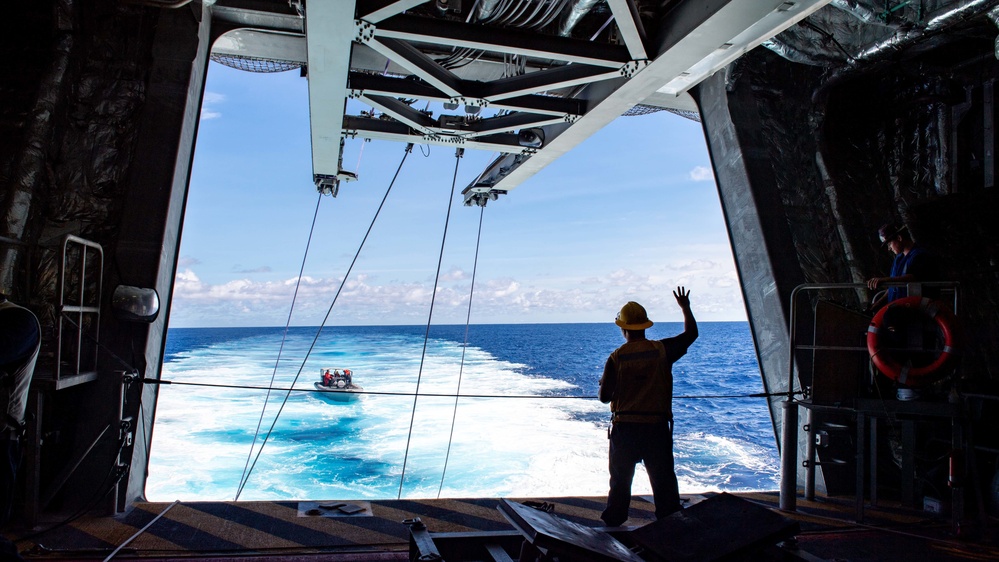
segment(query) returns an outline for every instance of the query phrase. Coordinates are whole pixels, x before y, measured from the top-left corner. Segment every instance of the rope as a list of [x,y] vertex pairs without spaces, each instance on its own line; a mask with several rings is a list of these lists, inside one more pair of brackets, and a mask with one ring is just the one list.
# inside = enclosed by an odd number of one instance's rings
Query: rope
[[[314,348],[323,329],[342,290],[377,219],[398,176],[407,157],[412,151],[413,143],[408,143],[404,150],[404,154],[396,171],[349,266],[338,288],[321,324],[317,329],[315,336],[300,365],[292,383],[292,387],[298,380],[311,353]],[[291,395],[291,389],[288,390],[262,443],[235,495],[234,501],[238,500],[263,449],[274,429],[281,413]]]
[[[125,448],[125,439],[119,439],[118,449],[114,456],[114,460],[108,472],[96,488],[92,497],[67,518],[44,529],[36,531],[24,536],[13,539],[16,544],[34,539],[69,524],[95,509],[104,498],[108,497],[128,472],[124,470],[119,471],[117,461],[121,453]],[[112,477],[114,478],[109,487],[102,492],[105,485]],[[110,423],[104,431],[110,428]]]
[[476,245],[470,289],[468,309],[466,317],[465,331],[460,362],[457,387],[455,393],[455,397],[452,419],[450,428],[448,444],[437,497],[439,499],[441,494],[448,464],[449,456],[453,439],[453,434],[456,418],[458,399],[460,392],[465,354],[467,348],[470,319],[477,267],[477,263],[479,252],[484,212],[485,207],[481,206],[480,213]]
[[454,195],[459,164],[464,150],[460,148],[455,153],[456,160],[443,231],[437,267],[425,334],[412,410],[403,462],[397,499],[401,499],[413,428],[415,420],[415,416],[427,346],[429,339],[429,334],[438,285],[449,221]]
[[103,562],[108,562],[119,552],[148,529],[174,507],[180,503],[180,500],[175,500],[141,529],[135,533],[111,552],[107,557],[103,559]]
[[[323,194],[319,194],[306,246],[295,287],[289,312],[271,378],[270,386],[274,385],[278,368],[285,344],[300,286],[315,227]],[[249,465],[257,440],[270,397],[270,391],[267,392],[251,445],[240,480],[238,489],[242,489]]]
[[[513,399],[572,399],[595,400],[599,397],[595,395],[498,395],[476,394],[426,393],[357,390],[351,392],[358,395],[439,397],[450,398],[490,398]],[[326,391],[307,388],[253,386],[222,384],[170,381],[158,379],[140,379],[144,384],[153,384],[220,388],[249,390],[316,393],[321,394]],[[729,399],[752,398],[786,397],[788,392],[768,393],[759,393],[720,395],[674,395],[673,400],[702,399]],[[795,391],[796,396],[804,393],[801,391]]]

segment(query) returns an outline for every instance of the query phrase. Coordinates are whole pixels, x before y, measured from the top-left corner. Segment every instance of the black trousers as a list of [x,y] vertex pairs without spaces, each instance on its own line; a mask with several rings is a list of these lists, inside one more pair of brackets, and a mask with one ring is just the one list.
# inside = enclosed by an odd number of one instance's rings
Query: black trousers
[[609,526],[620,526],[627,520],[631,497],[631,489],[636,463],[644,462],[653,492],[657,519],[662,518],[680,509],[678,486],[674,468],[672,433],[673,425],[671,421],[654,423],[615,422],[611,428],[609,456],[610,488],[606,508],[600,518]]

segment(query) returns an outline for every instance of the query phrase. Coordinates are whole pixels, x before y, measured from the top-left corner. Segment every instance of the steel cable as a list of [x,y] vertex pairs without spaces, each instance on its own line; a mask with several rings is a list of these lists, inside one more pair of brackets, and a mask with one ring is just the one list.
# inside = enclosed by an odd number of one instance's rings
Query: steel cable
[[[594,400],[599,398],[595,395],[496,395],[474,394],[428,393],[378,391],[358,390],[351,393],[357,395],[398,396],[410,396],[456,398],[485,398],[508,399],[575,399]],[[153,384],[248,390],[320,393],[326,392],[310,388],[276,387],[237,385],[213,383],[201,383],[163,380],[159,379],[142,379],[143,384]],[[751,398],[786,397],[787,391],[775,393],[723,394],[715,395],[674,395],[673,400],[696,399],[728,399]],[[795,391],[794,395],[801,395],[804,391]]]
[[[322,198],[322,194],[320,192],[317,202],[305,250],[296,283],[289,312],[272,373],[270,386],[274,385],[280,361],[286,341],[302,278],[316,224]],[[238,489],[242,489],[254,448],[256,444],[270,397],[270,391],[268,391],[261,411],[241,477]]]
[[413,429],[417,404],[428,342],[435,300],[440,276],[440,272],[454,195],[459,164],[464,150],[460,148],[456,150],[456,162],[454,170],[452,184],[449,196],[437,267],[431,299],[423,346],[418,374],[414,399],[400,480],[398,499],[401,499]]
[[[339,296],[356,262],[391,191],[408,156],[412,151],[413,143],[408,143],[404,150],[404,154],[395,173],[349,266],[337,290],[322,322],[318,328],[311,344],[305,355],[292,383],[292,388],[298,380],[310,355],[313,350]],[[238,500],[262,451],[274,429],[281,414],[291,394],[290,388],[284,398],[265,437],[235,495],[234,501]]]
[[446,453],[437,497],[440,498],[447,469],[450,452],[453,439],[454,426],[456,421],[457,407],[460,393],[465,354],[467,348],[470,319],[479,251],[480,247],[482,227],[485,206],[481,206],[473,265],[469,295],[469,299],[461,357],[459,368],[458,380],[454,398],[454,405],[452,418],[449,435],[448,445]]

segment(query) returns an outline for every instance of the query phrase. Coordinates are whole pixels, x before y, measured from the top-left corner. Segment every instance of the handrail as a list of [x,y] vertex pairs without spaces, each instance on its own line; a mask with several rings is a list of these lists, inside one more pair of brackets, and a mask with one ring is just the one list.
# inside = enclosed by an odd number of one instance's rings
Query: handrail
[[[796,316],[797,298],[799,294],[808,291],[840,289],[867,289],[866,283],[827,283],[823,284],[800,284],[792,290],[790,301],[789,369],[788,386],[788,400],[794,400],[794,352],[797,348],[796,341]],[[915,292],[917,287],[931,287],[951,288],[955,289],[955,296],[952,304],[954,314],[958,312],[957,308],[958,300],[956,292],[960,283],[951,281],[942,281],[940,282],[899,282],[883,283],[883,287],[907,287],[911,292]]]
[[[862,289],[867,289],[867,283],[807,283],[796,286],[791,292],[790,303],[787,394],[783,403],[782,430],[780,451],[781,455],[781,479],[779,489],[779,508],[786,511],[795,511],[797,488],[797,468],[798,410],[795,398],[795,353],[799,348],[796,341],[797,327],[797,302],[800,295],[808,291]],[[935,281],[933,282],[891,282],[880,285],[886,287],[907,287],[909,294],[920,294],[924,287],[954,288],[953,311],[957,314],[959,283],[951,281]]]
[[[62,378],[63,328],[64,316],[73,313],[76,317],[76,339],[73,375],[80,375],[83,344],[83,318],[86,313],[96,315],[95,326],[99,325],[100,303],[102,293],[104,256],[102,246],[98,243],[67,233],[63,238],[59,274],[59,318],[54,375],[57,382]],[[67,266],[67,255],[70,244],[81,245],[78,265],[79,283],[75,304],[67,304],[66,286]],[[96,284],[97,306],[86,306],[88,269],[87,257],[88,249],[96,253]],[[98,335],[96,332],[93,340],[94,346],[98,344]]]

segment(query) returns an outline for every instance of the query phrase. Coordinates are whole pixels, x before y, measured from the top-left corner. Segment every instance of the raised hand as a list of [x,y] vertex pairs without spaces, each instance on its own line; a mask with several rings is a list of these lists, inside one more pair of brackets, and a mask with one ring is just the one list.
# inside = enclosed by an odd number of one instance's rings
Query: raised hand
[[680,286],[672,292],[679,306],[683,309],[687,309],[690,307],[689,292],[684,287]]

